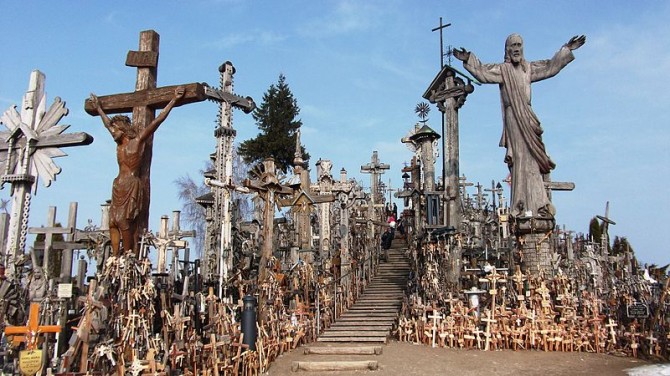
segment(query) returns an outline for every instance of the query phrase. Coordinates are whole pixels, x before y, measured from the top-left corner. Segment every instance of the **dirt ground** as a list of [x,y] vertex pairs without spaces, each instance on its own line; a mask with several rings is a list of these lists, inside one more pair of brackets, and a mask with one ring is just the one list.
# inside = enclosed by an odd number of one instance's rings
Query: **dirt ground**
[[[267,375],[276,376],[317,375],[324,374],[336,376],[361,375],[385,375],[392,376],[425,375],[456,375],[460,376],[477,375],[505,375],[524,376],[539,375],[546,376],[559,375],[563,376],[574,375],[630,375],[628,370],[638,367],[648,366],[650,363],[639,359],[602,354],[529,351],[497,351],[485,352],[477,350],[463,350],[436,348],[403,342],[392,341],[382,346],[382,355],[304,355],[304,347],[315,346],[329,346],[320,343],[299,347],[281,356],[271,365]],[[378,360],[379,368],[374,371],[339,371],[319,372],[301,371],[293,372],[291,366],[294,361],[325,361],[334,359],[345,360]],[[664,372],[654,372],[644,374],[667,374]]]

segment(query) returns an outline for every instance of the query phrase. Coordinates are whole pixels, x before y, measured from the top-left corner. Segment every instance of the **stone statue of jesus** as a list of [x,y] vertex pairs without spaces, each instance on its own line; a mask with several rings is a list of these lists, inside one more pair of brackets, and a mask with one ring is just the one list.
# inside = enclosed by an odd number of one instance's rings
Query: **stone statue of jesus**
[[507,38],[505,45],[505,58],[503,63],[495,64],[482,64],[474,54],[462,48],[453,51],[454,56],[463,62],[464,68],[482,83],[497,83],[500,88],[503,117],[503,129],[500,146],[506,148],[505,160],[511,172],[511,214],[516,217],[554,218],[555,210],[551,204],[544,185],[545,178],[556,166],[546,152],[542,137],[543,129],[531,106],[531,83],[553,77],[575,58],[572,51],[582,46],[586,40],[585,36],[576,36],[570,39],[551,59],[527,62],[524,58],[522,37],[516,33]]

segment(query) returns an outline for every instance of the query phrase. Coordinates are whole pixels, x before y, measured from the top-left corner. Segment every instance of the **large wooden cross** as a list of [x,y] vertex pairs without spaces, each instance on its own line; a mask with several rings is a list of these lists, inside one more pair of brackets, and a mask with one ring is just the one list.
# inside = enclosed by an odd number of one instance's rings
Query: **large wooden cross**
[[[206,85],[199,83],[161,87],[157,87],[157,70],[159,50],[159,34],[152,30],[147,30],[140,33],[139,51],[129,51],[125,65],[137,68],[137,78],[134,92],[117,94],[97,97],[101,107],[106,114],[125,113],[132,111],[132,124],[141,130],[154,120],[156,110],[164,108],[174,96],[176,86],[184,86],[185,94],[174,106],[180,106],[185,104],[203,101],[207,98],[205,91]],[[146,143],[141,172],[140,173],[144,182],[144,194],[146,199],[138,217],[139,229],[148,228],[150,195],[150,171],[152,156],[153,136],[150,136]],[[86,112],[94,116],[98,115],[93,103],[87,99],[85,105]]]
[[91,144],[94,138],[85,133],[62,133],[70,126],[57,124],[69,111],[65,106],[65,102],[56,97],[52,105],[46,110],[45,76],[42,72],[35,70],[31,74],[29,87],[20,106],[14,105],[0,116],[0,123],[7,127],[7,131],[0,132],[0,159],[4,160],[0,181],[0,187],[7,182],[12,185],[12,207],[8,237],[5,241],[6,246],[5,253],[7,265],[7,277],[11,280],[17,272],[15,265],[15,259],[24,253],[30,207],[31,192],[36,192],[35,180],[40,177],[45,188],[49,186],[62,169],[53,162],[53,158],[67,155],[59,148]]
[[29,319],[26,326],[7,326],[4,331],[6,335],[25,335],[26,346],[27,350],[34,350],[37,346],[37,335],[44,333],[58,333],[61,331],[61,327],[57,325],[51,325],[39,326],[39,303],[31,303],[29,313]]

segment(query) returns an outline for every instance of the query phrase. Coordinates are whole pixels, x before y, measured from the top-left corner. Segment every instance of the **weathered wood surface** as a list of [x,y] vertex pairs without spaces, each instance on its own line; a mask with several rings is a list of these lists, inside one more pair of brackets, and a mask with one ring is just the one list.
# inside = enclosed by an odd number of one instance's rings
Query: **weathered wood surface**
[[321,372],[326,371],[341,371],[364,370],[376,370],[378,367],[378,361],[333,361],[307,362],[297,361],[292,363],[292,369],[295,373],[300,370],[311,371],[317,371]]
[[358,336],[362,334],[366,337],[384,337],[388,335],[390,331],[388,330],[367,330],[362,332],[357,330],[339,330],[337,331],[329,331],[322,334],[320,338],[325,338],[348,337],[354,337]]
[[381,355],[382,351],[382,346],[338,346],[336,347],[309,347],[304,349],[304,354],[309,355],[309,354],[320,355]]
[[[133,92],[116,94],[103,96],[99,96],[98,99],[102,108],[105,113],[109,114],[128,113],[132,112],[134,107],[142,106],[146,106],[154,110],[164,108],[174,96],[175,91],[177,87],[183,86],[185,90],[184,97],[177,102],[174,107],[206,100],[205,87],[202,83],[192,83],[188,84],[168,86],[157,88],[146,89]],[[89,115],[97,116],[97,111],[94,107],[89,98],[85,102],[85,110]]]
[[[31,148],[64,147],[88,145],[93,142],[93,137],[87,133],[81,132],[76,133],[53,135],[40,137],[35,144],[31,145]],[[12,146],[15,148],[21,148],[25,146],[26,140],[25,138],[21,138]],[[0,151],[6,151],[8,148],[8,143],[3,139],[0,143]]]

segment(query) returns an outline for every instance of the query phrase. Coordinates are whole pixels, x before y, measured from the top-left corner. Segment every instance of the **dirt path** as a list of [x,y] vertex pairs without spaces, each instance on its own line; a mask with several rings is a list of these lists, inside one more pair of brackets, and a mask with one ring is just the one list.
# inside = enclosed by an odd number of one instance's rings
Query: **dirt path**
[[[342,371],[325,373],[334,376],[361,375],[383,375],[394,376],[425,375],[456,375],[460,376],[477,375],[500,375],[527,376],[536,375],[547,376],[558,375],[562,376],[575,375],[628,375],[627,369],[643,366],[650,363],[638,359],[601,354],[528,351],[498,351],[486,352],[475,350],[460,350],[430,347],[402,342],[391,341],[388,345],[382,345],[383,351],[379,356],[363,355],[351,355],[348,360],[378,360],[379,368],[375,371]],[[267,375],[278,376],[319,375],[324,373],[301,371],[293,372],[291,366],[293,361],[322,361],[342,358],[337,356],[305,355],[302,346],[288,353],[283,355],[272,364]],[[311,346],[328,346],[321,344],[315,344]]]

